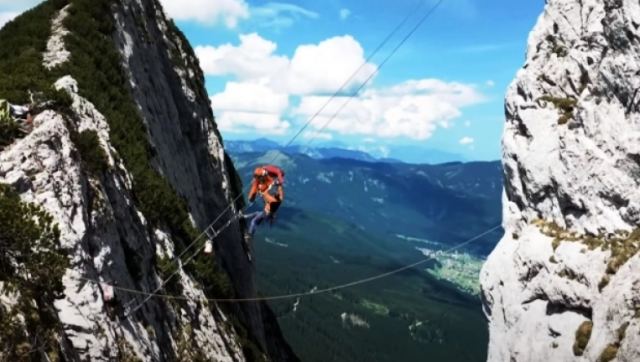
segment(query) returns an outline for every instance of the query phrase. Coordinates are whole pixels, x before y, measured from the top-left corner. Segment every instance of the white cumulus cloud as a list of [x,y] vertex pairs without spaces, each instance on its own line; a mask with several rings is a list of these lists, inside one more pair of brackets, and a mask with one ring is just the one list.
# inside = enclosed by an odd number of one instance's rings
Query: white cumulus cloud
[[437,79],[423,79],[419,80],[409,80],[390,88],[384,93],[390,95],[398,95],[415,94],[435,97],[439,100],[458,106],[464,106],[484,100],[484,98],[477,90],[474,86],[457,82],[447,82]]
[[[428,139],[438,127],[448,128],[451,121],[461,116],[461,108],[482,102],[484,98],[473,86],[453,82],[449,83],[432,79],[411,80],[390,88],[368,90],[358,97],[338,97],[312,122],[312,127],[320,129],[327,125],[326,130],[347,135],[361,135],[370,137],[391,138],[402,137],[418,140]],[[328,96],[307,96],[302,99],[295,112],[302,117],[311,117],[327,100]],[[340,112],[332,121],[332,118],[340,108]]]
[[233,28],[237,25],[238,21],[249,17],[249,5],[243,0],[160,0],[168,15],[177,20],[193,20],[206,25],[213,25],[222,22],[228,27]]
[[212,106],[216,113],[216,121],[222,131],[239,133],[253,131],[270,134],[283,134],[289,129],[290,123],[282,119],[283,115],[289,104],[289,98],[287,94],[279,93],[271,89],[266,84],[250,82],[227,82],[224,91],[216,94],[211,97]]
[[[365,62],[364,50],[357,40],[349,35],[333,37],[315,44],[305,44],[298,46],[291,57],[276,54],[277,44],[254,33],[241,35],[239,45],[228,44],[196,47],[196,51],[206,75],[231,76],[236,79],[227,83],[225,89],[212,97],[213,107],[222,130],[237,132],[253,131],[282,134],[291,127],[290,119],[297,124],[303,124],[323,107],[333,93],[348,83],[339,94],[312,122],[310,131],[321,132],[324,139],[330,134],[357,135],[376,139],[385,138],[404,138],[423,140],[430,138],[437,129],[450,127],[453,121],[461,116],[463,108],[483,102],[485,98],[474,85],[431,79],[409,80],[391,87],[375,88],[371,82],[357,95],[351,94],[377,71],[377,65]],[[339,115],[331,119],[340,107]],[[323,128],[331,120],[330,124]]]
[[213,46],[196,46],[195,51],[203,70],[208,75],[232,75],[240,79],[253,79],[266,77],[269,79],[273,79],[286,72],[289,66],[289,59],[284,56],[279,56],[275,54],[277,47],[276,43],[265,39],[255,33],[240,35],[240,44],[236,46],[231,44],[224,44],[217,47]]
[[[351,77],[343,92],[347,93],[355,89],[377,70],[376,65],[369,63],[365,64],[364,51],[361,45],[350,35],[333,37],[316,44],[305,44],[297,47],[291,59],[276,54],[277,44],[255,33],[240,35],[240,45],[226,44],[215,46],[196,46],[195,51],[206,75],[232,75],[242,80],[255,79],[266,79],[274,89],[291,94],[324,94],[336,92]],[[359,72],[350,76],[362,66]]]
[[466,136],[466,137],[461,138],[459,142],[461,145],[470,145],[474,144],[475,141],[474,138]]
[[248,82],[228,82],[225,87],[224,91],[216,94],[211,97],[212,104],[216,110],[239,111],[246,111],[279,114],[283,112],[288,106],[288,95],[276,92],[263,84]]
[[277,135],[285,134],[290,127],[290,123],[282,119],[277,115],[264,113],[244,112],[223,111],[216,116],[216,122],[220,130],[224,132],[237,133],[242,133],[257,132],[262,134]]
[[[329,38],[317,44],[300,45],[296,50],[292,58],[288,76],[288,88],[292,93],[299,94],[333,93],[340,88],[365,61],[363,48],[351,35],[346,35]],[[376,65],[367,62],[350,80],[344,91],[349,92],[361,84],[373,73],[377,70]]]

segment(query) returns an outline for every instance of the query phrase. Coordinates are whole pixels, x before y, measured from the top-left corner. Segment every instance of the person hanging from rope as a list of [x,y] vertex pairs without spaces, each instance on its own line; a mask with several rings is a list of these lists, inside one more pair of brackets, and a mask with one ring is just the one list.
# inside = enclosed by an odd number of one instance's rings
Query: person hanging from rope
[[[284,199],[284,171],[277,166],[269,165],[265,165],[255,169],[251,186],[248,197],[250,202],[254,202],[257,195],[261,196],[265,204],[263,211],[243,214],[241,210],[238,216],[246,220],[251,219],[248,231],[244,236],[242,245],[250,262],[251,260],[250,246],[249,244],[259,225],[266,220],[273,224],[276,214]],[[213,250],[212,242],[213,236],[207,234],[209,239],[205,242],[205,246],[204,250],[205,254],[211,254]]]
[[249,242],[255,233],[257,228],[263,221],[268,220],[272,225],[274,221],[276,213],[284,200],[284,171],[277,166],[267,165],[255,169],[251,186],[248,196],[250,202],[253,202],[258,194],[262,197],[265,205],[263,210],[242,216],[246,219],[251,219],[248,232],[245,236],[245,241]]

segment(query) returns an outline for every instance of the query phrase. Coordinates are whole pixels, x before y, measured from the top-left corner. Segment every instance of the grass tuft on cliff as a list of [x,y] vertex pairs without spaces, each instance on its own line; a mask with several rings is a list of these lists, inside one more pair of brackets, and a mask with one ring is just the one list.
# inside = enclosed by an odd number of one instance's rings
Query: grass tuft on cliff
[[575,356],[582,356],[591,336],[593,325],[592,321],[584,321],[579,327],[576,331],[575,336],[575,341],[573,347],[573,352]]
[[563,241],[580,242],[587,246],[589,250],[593,250],[600,249],[604,251],[610,251],[610,257],[607,264],[606,273],[597,286],[601,292],[608,284],[611,276],[615,275],[619,269],[640,251],[640,228],[636,229],[632,232],[620,231],[612,235],[582,235],[565,229],[554,222],[550,222],[543,220],[536,220],[532,223],[538,226],[543,234],[553,238],[552,245],[554,252]]
[[574,112],[578,101],[574,98],[570,97],[563,98],[559,97],[555,97],[546,95],[540,98],[541,101],[548,102],[554,105],[561,113],[561,114],[558,120],[558,125],[563,125],[565,124],[574,117]]

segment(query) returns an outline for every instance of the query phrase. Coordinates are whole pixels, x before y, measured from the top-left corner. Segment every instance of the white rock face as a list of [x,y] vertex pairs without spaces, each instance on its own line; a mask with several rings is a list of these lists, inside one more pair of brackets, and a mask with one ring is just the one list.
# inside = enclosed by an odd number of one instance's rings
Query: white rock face
[[80,170],[78,160],[72,155],[75,151],[63,117],[52,111],[45,111],[34,118],[34,129],[28,136],[4,150],[0,155],[0,183],[18,185],[22,200],[42,205],[51,215],[58,215],[60,220],[58,224],[61,231],[61,242],[64,247],[71,247],[86,231],[83,221],[84,207],[81,194],[82,190]]
[[70,52],[65,48],[64,38],[69,32],[64,28],[63,23],[67,16],[70,5],[68,5],[60,10],[56,18],[52,20],[51,31],[51,36],[48,40],[47,45],[47,49],[43,56],[44,58],[44,65],[46,69],[51,69],[66,62],[70,57]]
[[[187,202],[190,214],[196,226],[202,230],[223,213],[215,227],[220,228],[230,219],[237,205],[233,204],[227,208],[241,189],[216,127],[209,100],[204,87],[204,75],[199,67],[197,58],[187,41],[167,18],[157,0],[126,0],[115,7],[116,32],[114,36],[116,45],[123,56],[123,66],[130,79],[133,99],[147,128],[149,141],[155,153],[154,165],[173,187]],[[230,225],[213,243],[216,259],[228,273],[237,296],[250,298],[257,294],[254,267],[249,261],[242,246],[242,226],[234,220]],[[274,360],[295,360],[291,351],[284,341],[274,316],[265,303],[239,303],[237,307],[237,316],[247,327],[255,341]]]
[[[73,99],[72,109],[77,117],[77,125],[52,111],[45,111],[34,118],[34,131],[0,153],[0,183],[15,185],[23,200],[41,205],[53,218],[60,228],[62,246],[69,251],[72,266],[63,279],[66,296],[55,304],[67,338],[80,359],[109,361],[120,357],[117,345],[125,341],[135,355],[142,360],[161,360],[163,348],[159,345],[160,341],[149,334],[167,334],[176,350],[180,339],[190,340],[189,348],[197,348],[209,359],[219,361],[237,361],[243,359],[232,328],[221,329],[223,322],[202,305],[207,303],[203,291],[184,273],[180,273],[185,296],[194,300],[181,306],[180,310],[175,310],[171,305],[161,302],[170,314],[157,315],[153,318],[159,321],[175,319],[176,326],[182,326],[178,332],[167,331],[162,323],[145,327],[139,322],[110,317],[103,289],[111,284],[136,289],[134,277],[129,273],[124,256],[125,251],[116,223],[128,224],[139,229],[138,240],[150,246],[152,240],[172,244],[161,231],[153,234],[146,233],[143,219],[138,219],[129,190],[128,171],[121,165],[115,163],[116,152],[110,147],[109,128],[105,119],[89,101],[77,95],[77,84],[73,78],[67,76],[56,82],[56,88],[67,90]],[[130,211],[118,210],[118,203],[110,203],[111,192],[82,172],[80,159],[71,138],[70,127],[76,132],[95,130],[114,170],[107,175],[105,183],[114,185]],[[116,296],[124,303],[135,305],[142,300],[116,290]],[[115,216],[123,213],[131,215],[127,221]],[[154,272],[148,271],[152,279],[158,280]],[[86,278],[102,283],[87,282]],[[160,304],[153,300],[150,305]],[[166,254],[174,253],[171,248]],[[184,330],[188,325],[189,334]]]
[[[630,257],[617,271],[607,273],[607,265],[614,257],[609,250],[587,248],[589,236],[602,241],[637,230],[640,224],[640,2],[633,0],[549,0],[529,39],[526,64],[509,88],[506,99],[506,121],[503,138],[503,159],[505,186],[503,211],[505,235],[487,261],[481,273],[485,310],[490,322],[489,361],[597,361],[609,346],[608,353],[617,350],[615,361],[640,361],[640,319],[634,316],[640,305],[640,256]],[[585,320],[593,323],[592,333],[582,356],[573,352],[577,329]],[[557,225],[559,243],[555,251],[548,229],[553,224]],[[631,240],[626,243],[636,250],[638,243]],[[607,285],[600,284],[605,276],[611,278]]]

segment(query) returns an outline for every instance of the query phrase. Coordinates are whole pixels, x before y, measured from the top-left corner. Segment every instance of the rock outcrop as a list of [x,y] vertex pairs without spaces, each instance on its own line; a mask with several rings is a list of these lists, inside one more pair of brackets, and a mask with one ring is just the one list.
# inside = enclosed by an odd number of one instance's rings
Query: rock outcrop
[[506,121],[503,138],[504,191],[503,208],[505,235],[490,256],[481,273],[484,305],[490,324],[489,361],[531,361],[608,360],[631,361],[640,360],[640,258],[637,253],[640,248],[640,41],[640,3],[632,0],[547,0],[544,11],[530,35],[525,66],[519,71],[506,96]]
[[[37,205],[53,217],[60,230],[60,243],[69,256],[70,267],[63,278],[64,294],[54,305],[61,328],[54,345],[29,346],[36,352],[59,351],[66,360],[200,360],[233,361],[261,359],[284,361],[296,359],[283,338],[271,310],[263,303],[245,303],[221,306],[207,300],[206,290],[212,288],[195,278],[192,270],[176,261],[178,243],[174,232],[165,225],[153,223],[141,209],[133,186],[136,181],[113,142],[110,121],[82,92],[84,84],[68,74],[55,81],[55,88],[69,96],[72,103],[65,109],[45,108],[35,117],[32,132],[0,151],[0,183],[12,186],[23,201]],[[111,13],[104,13],[115,25],[112,40],[122,59],[121,67],[128,80],[130,96],[145,127],[154,169],[186,203],[189,218],[182,221],[201,231],[232,203],[230,210],[217,226],[230,218],[237,206],[232,201],[240,190],[233,165],[225,153],[221,138],[217,131],[197,60],[186,40],[167,18],[157,0],[124,0],[110,3]],[[235,220],[215,240],[215,254],[210,263],[219,265],[230,280],[233,296],[240,298],[256,297],[254,271],[242,247],[242,225]],[[42,60],[46,70],[61,71],[74,55],[64,40],[72,31],[64,28],[66,16],[74,12],[74,1],[69,1],[51,20],[51,34]],[[167,274],[161,259],[177,269],[176,289],[184,300],[152,298],[145,302],[145,296],[118,288],[153,292]],[[105,169],[97,173],[88,172],[85,158],[77,143],[77,137],[88,132],[96,135],[99,154],[104,154]],[[0,313],[13,307],[3,296],[0,300]],[[12,292],[3,290],[0,282],[0,291],[10,296]]]

